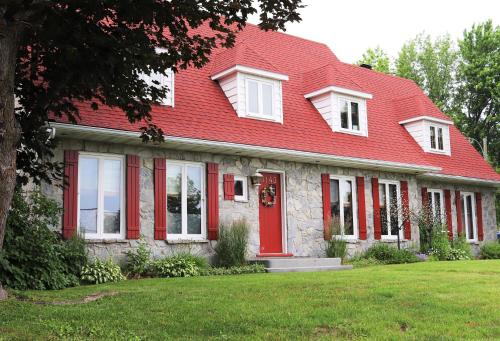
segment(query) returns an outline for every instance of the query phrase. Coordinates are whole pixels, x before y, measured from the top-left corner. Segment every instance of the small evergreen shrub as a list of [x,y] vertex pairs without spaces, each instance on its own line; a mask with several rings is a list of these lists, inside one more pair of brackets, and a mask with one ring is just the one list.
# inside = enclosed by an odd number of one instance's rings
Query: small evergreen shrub
[[500,243],[496,242],[488,242],[483,245],[480,249],[480,257],[483,259],[500,259]]
[[16,189],[8,215],[3,248],[0,252],[0,282],[13,289],[26,290],[32,289],[36,290],[59,289],[79,284],[79,278],[82,267],[87,263],[87,256],[84,240],[77,236],[68,241],[63,240],[58,232],[52,231],[49,227],[57,225],[62,211],[55,201],[42,196],[38,191],[27,195]]
[[334,218],[330,223],[329,232],[330,236],[329,240],[325,241],[326,246],[325,250],[326,252],[326,256],[330,258],[341,258],[343,261],[347,255],[347,242],[340,236],[341,227],[340,222],[338,218]]
[[384,243],[376,243],[365,251],[360,258],[367,259],[374,259],[379,261],[384,264],[391,264],[412,263],[421,261],[414,253],[409,250],[403,249],[399,250],[395,247],[388,245]]
[[185,277],[198,276],[200,271],[196,263],[191,259],[180,257],[173,256],[173,257],[164,258],[155,260],[151,262],[149,269],[150,273],[153,277]]
[[99,284],[111,282],[118,282],[125,279],[121,271],[120,267],[116,264],[110,259],[104,261],[97,259],[94,262],[84,266],[81,272],[81,281],[90,284]]
[[259,263],[250,264],[241,266],[236,266],[228,268],[218,267],[209,267],[199,273],[203,276],[224,275],[239,275],[244,274],[261,273],[265,273],[265,266]]
[[142,237],[137,248],[126,253],[127,257],[126,270],[127,274],[132,277],[139,278],[147,274],[151,259],[151,251],[148,246],[145,240]]
[[227,267],[240,266],[246,264],[246,253],[248,245],[248,233],[249,229],[246,220],[240,219],[233,222],[230,227],[223,224],[219,225],[219,238],[215,250],[217,257],[218,264],[223,267]]

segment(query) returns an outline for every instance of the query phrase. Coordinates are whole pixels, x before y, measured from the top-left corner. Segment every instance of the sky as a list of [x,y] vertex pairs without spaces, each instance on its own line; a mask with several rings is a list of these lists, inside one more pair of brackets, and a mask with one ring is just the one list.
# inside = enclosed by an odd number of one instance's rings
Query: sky
[[[448,33],[454,39],[461,37],[465,28],[469,28],[475,23],[482,22],[488,19],[492,19],[494,24],[500,25],[500,0],[420,0],[416,1],[400,0],[378,0],[374,1],[362,0],[304,0],[303,2],[307,7],[300,10],[302,21],[298,23],[288,23],[285,32],[298,36],[327,44],[340,60],[350,63],[355,63],[367,48],[379,46],[394,58],[404,43],[424,31],[434,37]],[[250,19],[250,23],[258,23],[258,17],[254,16]]]

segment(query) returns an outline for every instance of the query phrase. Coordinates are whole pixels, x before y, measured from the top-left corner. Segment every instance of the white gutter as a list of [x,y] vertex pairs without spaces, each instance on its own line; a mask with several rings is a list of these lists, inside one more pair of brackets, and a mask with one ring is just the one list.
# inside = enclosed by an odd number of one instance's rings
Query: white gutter
[[[183,149],[203,148],[215,153],[246,155],[260,157],[320,164],[353,167],[410,173],[415,174],[439,171],[442,169],[437,167],[403,163],[333,155],[295,150],[225,142],[198,139],[170,136],[165,136],[164,148]],[[136,132],[104,128],[60,123],[50,123],[50,127],[56,127],[58,135],[63,135],[77,138],[78,134],[82,134],[86,138],[96,140],[104,140],[109,141],[109,137],[119,139],[122,141],[110,141],[115,143],[119,142],[141,144],[140,133]]]
[[482,179],[480,178],[475,178],[459,176],[431,173],[418,174],[417,177],[418,179],[427,180],[443,181],[448,182],[468,184],[474,185],[489,186],[496,187],[500,188],[500,181]]

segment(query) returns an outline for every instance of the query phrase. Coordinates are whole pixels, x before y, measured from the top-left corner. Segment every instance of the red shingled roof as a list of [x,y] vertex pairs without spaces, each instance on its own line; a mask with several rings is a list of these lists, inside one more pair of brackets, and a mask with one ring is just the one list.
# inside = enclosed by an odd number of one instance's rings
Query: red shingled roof
[[[185,137],[320,153],[429,166],[442,167],[442,174],[494,180],[500,180],[500,176],[489,166],[454,126],[450,126],[451,144],[451,156],[425,153],[404,128],[398,122],[411,117],[425,115],[450,120],[447,116],[440,112],[413,81],[385,74],[340,62],[326,45],[278,32],[265,32],[253,25],[248,25],[238,35],[236,49],[215,51],[212,61],[202,69],[188,68],[175,75],[175,108],[158,106],[153,109],[154,122],[170,136]],[[282,81],[284,124],[246,118],[239,118],[217,82],[210,79],[211,75],[240,63],[244,65],[289,75],[289,81]],[[320,85],[335,85],[372,94],[374,99],[367,100],[368,122],[368,137],[333,132],[309,100],[304,98],[304,93],[316,88],[316,80]],[[96,113],[87,105],[81,105],[81,125],[136,131],[141,124],[130,124],[120,110],[101,107]]]

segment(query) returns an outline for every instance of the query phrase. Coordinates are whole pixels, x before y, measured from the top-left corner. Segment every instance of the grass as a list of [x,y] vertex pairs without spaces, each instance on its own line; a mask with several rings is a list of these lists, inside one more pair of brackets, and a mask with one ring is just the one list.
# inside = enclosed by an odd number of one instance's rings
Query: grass
[[377,266],[342,272],[267,274],[166,279],[131,280],[115,284],[77,287],[60,291],[22,292],[25,297],[39,301],[78,300],[84,296],[98,292],[115,291],[119,293],[91,303],[72,305],[43,305],[11,299],[0,303],[0,340],[61,339],[127,339],[131,340],[168,339],[198,340],[203,339],[267,339],[276,340],[333,339],[400,339],[421,340],[500,339],[500,260],[484,261],[432,262],[401,265]]

